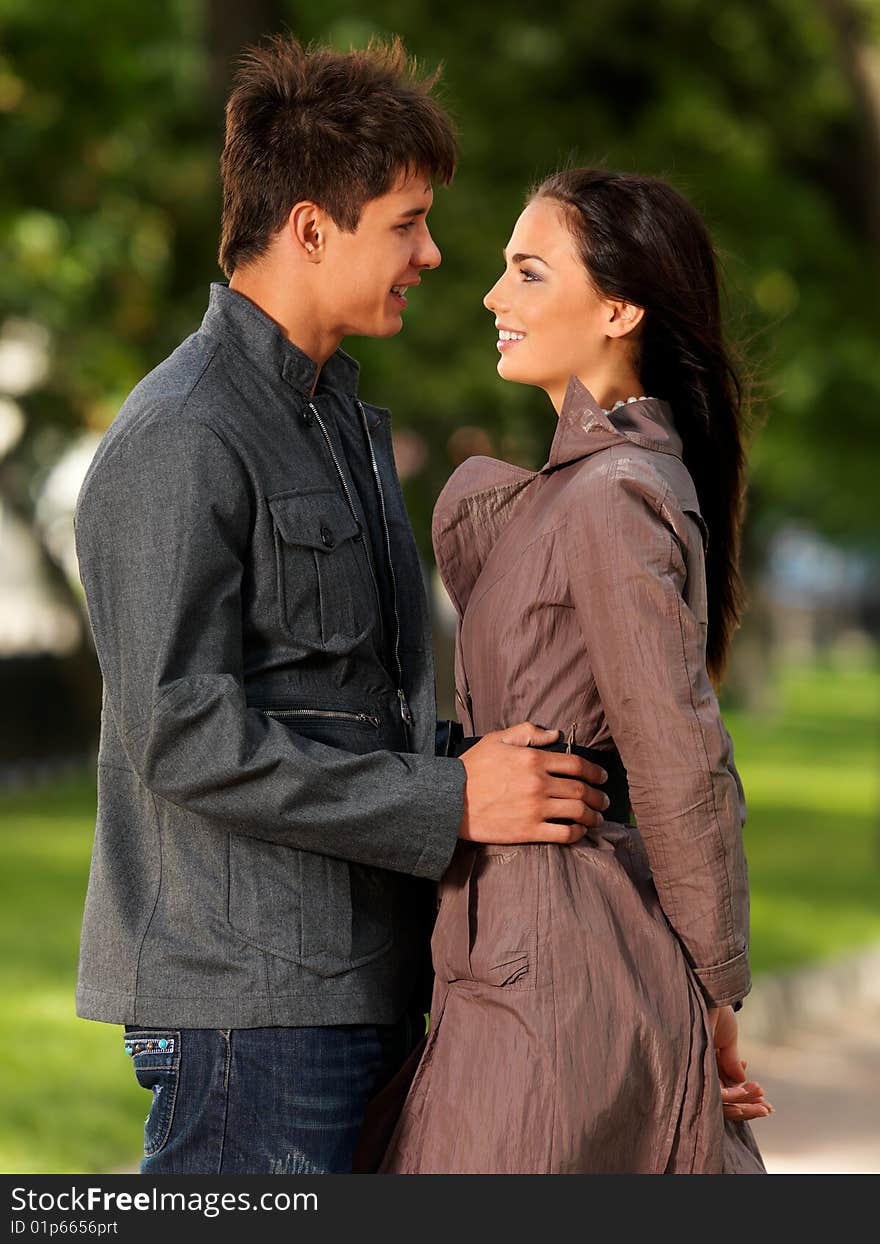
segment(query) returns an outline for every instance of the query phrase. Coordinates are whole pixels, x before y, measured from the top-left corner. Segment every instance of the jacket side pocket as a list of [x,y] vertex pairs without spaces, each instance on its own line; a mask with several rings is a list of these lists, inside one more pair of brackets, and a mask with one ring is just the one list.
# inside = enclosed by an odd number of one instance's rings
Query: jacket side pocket
[[[368,913],[353,913],[352,894],[352,867],[346,860],[229,834],[228,923],[240,938],[261,950],[297,964],[321,976],[337,976],[373,960],[386,951],[392,940],[387,904],[380,903]],[[362,887],[358,884],[356,897],[361,898]],[[358,937],[352,937],[356,920]]]

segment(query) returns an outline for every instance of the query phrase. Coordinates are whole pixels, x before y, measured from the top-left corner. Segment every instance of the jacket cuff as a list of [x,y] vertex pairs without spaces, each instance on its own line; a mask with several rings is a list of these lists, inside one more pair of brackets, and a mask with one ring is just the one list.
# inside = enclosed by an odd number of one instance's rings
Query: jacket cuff
[[703,968],[695,967],[694,972],[709,1007],[717,1008],[739,1002],[750,991],[751,985],[748,951],[744,950],[738,955],[724,963]]
[[458,839],[458,835],[464,810],[464,796],[467,773],[463,763],[454,757],[436,759],[430,770],[431,780],[430,797],[427,804],[430,820],[423,847],[413,872],[417,876],[439,881],[451,861]]

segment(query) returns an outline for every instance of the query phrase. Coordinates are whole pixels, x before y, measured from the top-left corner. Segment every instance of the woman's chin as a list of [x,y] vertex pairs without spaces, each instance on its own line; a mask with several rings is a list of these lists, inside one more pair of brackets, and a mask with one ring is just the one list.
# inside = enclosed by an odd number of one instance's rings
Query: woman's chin
[[496,369],[500,377],[505,380],[513,382],[526,383],[533,383],[528,375],[526,374],[527,370],[517,366],[516,361],[503,354],[499,357]]

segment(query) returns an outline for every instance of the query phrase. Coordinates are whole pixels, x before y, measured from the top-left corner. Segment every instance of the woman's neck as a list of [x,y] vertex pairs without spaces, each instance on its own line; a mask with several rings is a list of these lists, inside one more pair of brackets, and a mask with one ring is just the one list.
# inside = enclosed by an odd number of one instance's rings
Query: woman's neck
[[[625,401],[632,396],[641,396],[644,392],[642,383],[636,371],[630,367],[607,372],[590,370],[578,371],[577,377],[601,407],[610,410],[617,401]],[[568,377],[552,390],[547,390],[558,416],[561,412],[569,379]]]

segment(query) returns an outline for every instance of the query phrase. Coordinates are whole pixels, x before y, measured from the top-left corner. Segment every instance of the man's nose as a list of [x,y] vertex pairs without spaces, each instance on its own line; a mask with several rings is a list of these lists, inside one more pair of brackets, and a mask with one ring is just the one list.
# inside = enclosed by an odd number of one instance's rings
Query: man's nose
[[413,258],[413,266],[424,269],[434,269],[440,265],[442,258],[441,253],[427,229],[425,235],[420,241],[416,254]]

